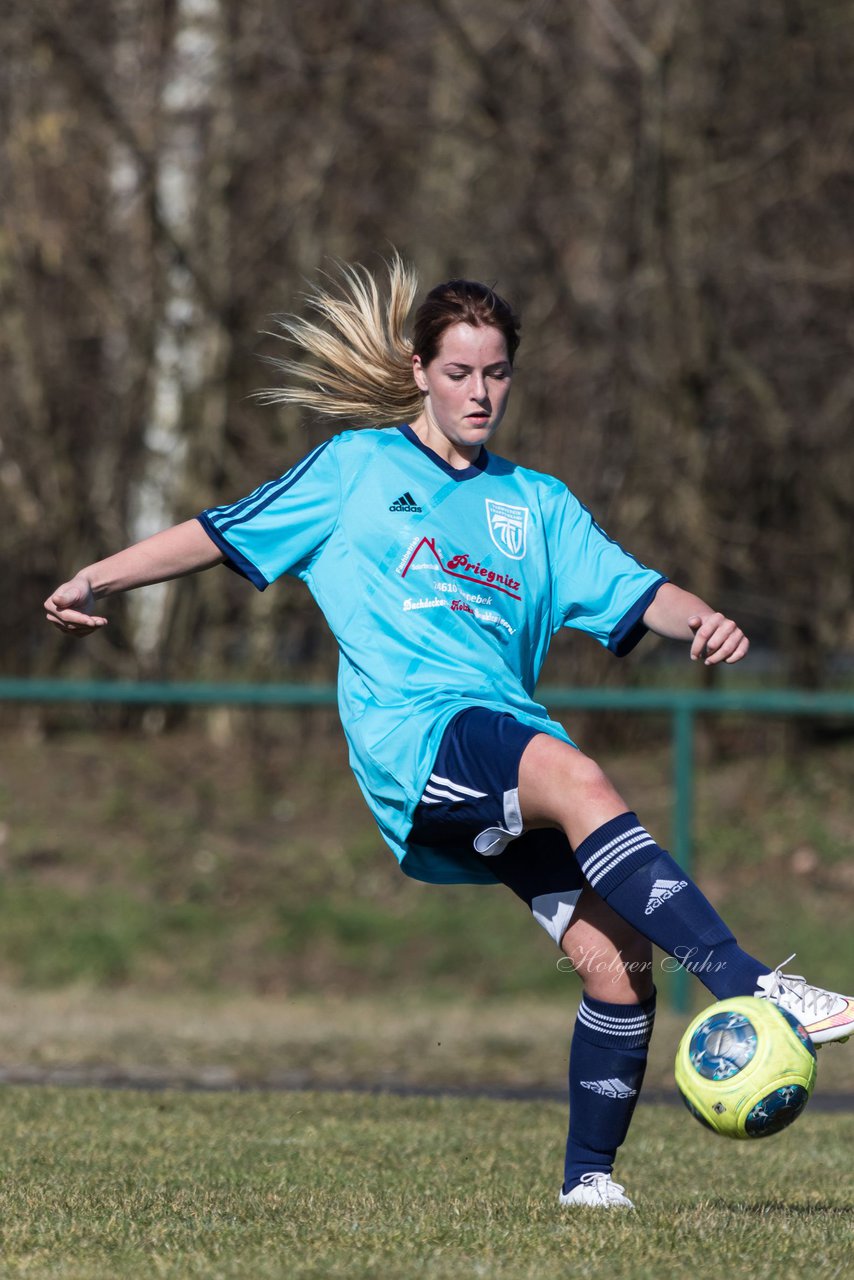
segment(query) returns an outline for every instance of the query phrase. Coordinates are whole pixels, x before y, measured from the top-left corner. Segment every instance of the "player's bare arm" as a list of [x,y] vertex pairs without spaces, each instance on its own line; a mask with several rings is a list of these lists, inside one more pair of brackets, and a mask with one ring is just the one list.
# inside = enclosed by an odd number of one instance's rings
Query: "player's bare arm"
[[668,638],[691,641],[690,655],[692,660],[702,659],[706,665],[715,665],[722,662],[733,664],[746,656],[749,648],[749,640],[736,622],[714,609],[697,596],[671,583],[664,583],[643,616],[644,624],[654,633]]
[[106,618],[93,612],[98,600],[134,588],[185,576],[220,563],[224,556],[198,522],[193,519],[158,533],[107,558],[78,571],[73,578],[59,586],[44,603],[47,620],[65,634],[83,639],[108,623]]

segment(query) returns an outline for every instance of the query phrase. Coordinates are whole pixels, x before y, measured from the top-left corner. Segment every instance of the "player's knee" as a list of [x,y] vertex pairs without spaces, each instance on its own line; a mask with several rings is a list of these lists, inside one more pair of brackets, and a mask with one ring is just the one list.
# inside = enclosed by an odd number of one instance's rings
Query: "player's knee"
[[578,751],[567,757],[561,780],[567,795],[587,803],[599,803],[614,794],[614,788],[607,776],[598,764],[589,757]]
[[531,742],[522,757],[519,773],[519,794],[525,823],[549,822],[562,827],[572,843],[586,837],[592,828],[626,807],[604,772],[595,761],[574,747],[546,735],[538,735]]

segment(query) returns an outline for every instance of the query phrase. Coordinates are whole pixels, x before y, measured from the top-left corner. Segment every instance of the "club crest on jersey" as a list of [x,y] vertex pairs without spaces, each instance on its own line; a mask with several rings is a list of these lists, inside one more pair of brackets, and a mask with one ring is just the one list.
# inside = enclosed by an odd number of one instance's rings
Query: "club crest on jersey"
[[513,559],[520,560],[525,556],[526,550],[529,509],[506,504],[486,498],[485,501],[488,524],[491,538],[496,547],[504,554]]

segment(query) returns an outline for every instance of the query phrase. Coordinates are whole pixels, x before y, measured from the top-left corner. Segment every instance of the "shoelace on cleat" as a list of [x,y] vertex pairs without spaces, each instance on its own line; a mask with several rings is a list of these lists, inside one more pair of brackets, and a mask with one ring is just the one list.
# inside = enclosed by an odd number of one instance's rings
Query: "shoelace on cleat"
[[609,1175],[603,1172],[596,1172],[586,1173],[581,1176],[580,1182],[591,1187],[604,1201],[616,1201],[624,1195],[625,1187],[614,1182]]
[[[783,966],[795,958],[795,952],[772,972],[773,984],[768,993],[768,999],[778,1002],[780,997],[791,996],[806,1010],[811,1008],[816,1016],[829,1015],[837,998],[834,993],[807,983],[802,975],[790,975],[782,973]],[[824,1001],[824,1010],[820,1007]]]

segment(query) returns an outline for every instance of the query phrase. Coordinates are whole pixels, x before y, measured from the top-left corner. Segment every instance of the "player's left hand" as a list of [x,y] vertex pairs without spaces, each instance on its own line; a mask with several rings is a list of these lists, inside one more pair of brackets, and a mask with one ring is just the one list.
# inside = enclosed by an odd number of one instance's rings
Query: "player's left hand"
[[690,655],[693,661],[700,659],[704,660],[705,665],[714,665],[723,662],[730,664],[737,662],[745,657],[749,648],[749,640],[739,626],[718,611],[704,616],[695,615],[688,619],[688,624],[694,634],[691,646]]
[[107,624],[107,618],[93,613],[96,606],[95,598],[90,582],[83,574],[79,574],[58,588],[43,602],[47,621],[64,634],[78,638],[85,638]]

